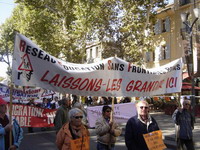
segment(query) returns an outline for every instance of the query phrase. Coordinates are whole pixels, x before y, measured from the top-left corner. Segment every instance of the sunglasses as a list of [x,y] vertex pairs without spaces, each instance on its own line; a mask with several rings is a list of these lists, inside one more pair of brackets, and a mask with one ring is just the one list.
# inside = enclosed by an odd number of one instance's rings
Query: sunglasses
[[75,119],[82,119],[84,117],[82,116],[74,116]]
[[150,107],[144,106],[140,106],[140,109],[148,109]]
[[185,103],[184,105],[191,105],[189,103]]
[[105,111],[108,112],[112,112],[109,110]]

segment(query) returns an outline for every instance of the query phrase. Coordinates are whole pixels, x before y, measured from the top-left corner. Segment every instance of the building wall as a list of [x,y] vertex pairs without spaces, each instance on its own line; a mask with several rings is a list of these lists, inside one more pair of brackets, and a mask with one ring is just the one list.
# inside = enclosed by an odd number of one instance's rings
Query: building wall
[[[195,20],[194,19],[193,11],[194,5],[193,1],[189,0],[174,0],[174,4],[169,4],[166,8],[158,10],[157,19],[154,30],[155,34],[153,42],[154,42],[155,50],[156,51],[145,54],[146,60],[146,64],[144,65],[148,68],[156,67],[170,62],[181,57],[185,58],[184,57],[185,55],[184,48],[185,48],[189,46],[188,40],[183,40],[183,36],[181,35],[187,35],[185,31],[186,31],[186,26],[182,23],[181,19],[180,14],[184,12],[190,12],[191,16],[191,21]],[[193,47],[194,55],[194,64],[196,69],[195,69],[197,72],[197,48],[194,46],[196,45],[195,38],[193,38],[194,48]],[[170,29],[166,31],[163,31],[163,22],[167,17],[169,20],[168,26]],[[168,55],[163,60],[163,49],[162,51],[163,46],[165,47],[166,45]],[[196,7],[200,7],[199,6],[200,1],[196,0]],[[153,53],[155,57],[153,59]],[[195,26],[193,29],[196,30]],[[199,23],[195,24],[197,26],[198,24]],[[150,55],[150,59],[148,55]],[[183,69],[186,69],[186,65],[185,68]]]
[[101,42],[94,42],[89,44],[88,44],[86,48],[86,63],[92,63],[97,62],[101,60],[102,60],[102,50],[103,50]]

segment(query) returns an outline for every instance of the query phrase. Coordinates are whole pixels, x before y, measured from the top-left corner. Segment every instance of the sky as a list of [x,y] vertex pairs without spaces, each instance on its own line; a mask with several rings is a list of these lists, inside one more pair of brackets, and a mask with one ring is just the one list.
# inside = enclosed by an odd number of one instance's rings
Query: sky
[[[4,23],[6,19],[10,17],[12,13],[13,9],[16,5],[14,2],[14,0],[0,0],[0,24]],[[0,71],[1,69],[0,73],[0,77],[4,77],[4,78],[6,77],[6,73],[7,67],[8,67],[6,63],[0,62]],[[175,0],[169,0],[169,3],[171,3]]]
[[[14,0],[0,0],[0,24],[4,23],[6,19],[10,17],[12,13],[13,8],[15,7]],[[6,75],[7,67],[8,67],[6,63],[0,62],[0,77],[4,77],[5,79]]]
[[0,24],[4,23],[6,19],[7,18],[11,16],[13,8],[14,8],[16,4],[14,4],[14,0],[0,0]]

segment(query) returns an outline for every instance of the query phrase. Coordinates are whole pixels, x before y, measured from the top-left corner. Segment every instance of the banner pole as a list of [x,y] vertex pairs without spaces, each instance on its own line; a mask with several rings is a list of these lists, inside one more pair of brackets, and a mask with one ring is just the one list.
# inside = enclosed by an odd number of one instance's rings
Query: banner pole
[[181,103],[180,100],[181,96],[181,92],[178,92],[178,97],[177,104],[178,102],[178,107],[181,107]]
[[114,108],[114,98],[112,98],[112,108],[111,115],[110,122],[113,122],[113,118]]
[[[12,109],[13,99],[13,95],[12,97],[13,93],[13,85],[11,82],[10,89],[10,97],[9,110],[9,123],[12,124]],[[9,143],[11,147],[12,143],[12,128],[9,133],[9,139],[10,137],[9,141],[11,141]]]
[[[12,72],[10,64],[10,61],[9,63],[9,70],[11,71],[10,76],[10,82],[11,80],[10,87],[10,96],[9,111],[9,123],[12,124],[12,114],[13,100],[13,85],[14,87],[12,77]],[[9,139],[10,137],[9,142],[10,146],[12,146],[12,130],[11,128],[9,135]],[[17,32],[15,32],[14,47],[13,53],[15,49],[15,46],[16,42],[15,44]],[[12,59],[13,61],[13,56]]]

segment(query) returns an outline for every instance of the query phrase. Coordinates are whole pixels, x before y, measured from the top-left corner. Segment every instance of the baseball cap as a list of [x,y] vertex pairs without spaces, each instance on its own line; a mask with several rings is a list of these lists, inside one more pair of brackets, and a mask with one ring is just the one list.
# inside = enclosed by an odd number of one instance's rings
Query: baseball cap
[[4,100],[5,99],[0,98],[0,105],[4,105],[8,103]]

